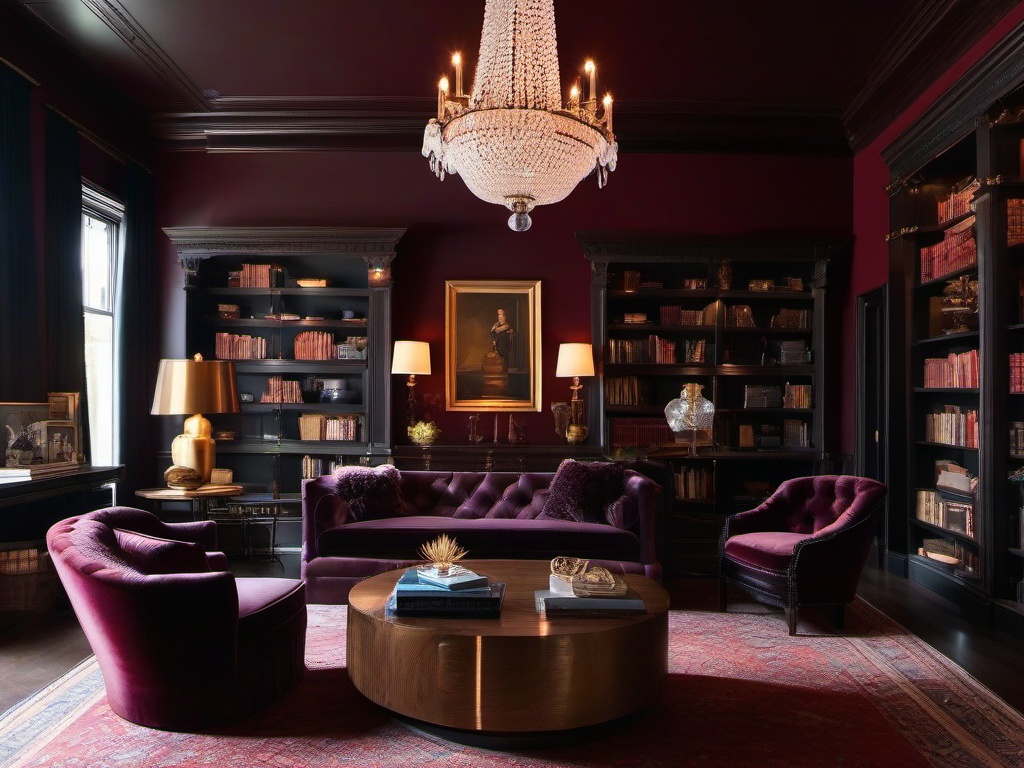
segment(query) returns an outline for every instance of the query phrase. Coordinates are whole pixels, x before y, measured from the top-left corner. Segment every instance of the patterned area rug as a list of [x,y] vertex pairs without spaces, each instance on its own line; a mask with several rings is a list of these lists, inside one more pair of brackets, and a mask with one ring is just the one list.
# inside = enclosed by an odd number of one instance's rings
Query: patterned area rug
[[345,607],[311,606],[307,646],[308,672],[299,688],[281,703],[241,724],[212,733],[183,734],[154,731],[125,722],[108,711],[96,660],[88,659],[57,682],[0,716],[0,767],[98,768],[270,767],[388,766],[575,767],[790,766],[943,766],[1024,766],[1024,719],[959,668],[868,606],[858,601],[849,612],[846,636],[788,636],[779,615],[731,607],[729,612],[673,611],[670,617],[670,677],[660,705],[652,711],[615,723],[582,742],[507,753],[457,745],[411,730],[362,697],[350,684],[344,665]]

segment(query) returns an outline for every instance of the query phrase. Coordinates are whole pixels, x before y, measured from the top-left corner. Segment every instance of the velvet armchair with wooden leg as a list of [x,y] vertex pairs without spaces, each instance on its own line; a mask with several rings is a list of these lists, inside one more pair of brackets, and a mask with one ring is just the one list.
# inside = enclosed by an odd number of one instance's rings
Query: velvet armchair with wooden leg
[[726,518],[719,547],[720,606],[726,610],[729,584],[738,586],[760,601],[781,607],[787,612],[790,636],[796,633],[798,609],[811,606],[831,608],[837,629],[843,628],[845,606],[852,602],[876,529],[876,521],[887,491],[884,485],[872,479],[846,475],[825,475],[787,480],[757,508]]

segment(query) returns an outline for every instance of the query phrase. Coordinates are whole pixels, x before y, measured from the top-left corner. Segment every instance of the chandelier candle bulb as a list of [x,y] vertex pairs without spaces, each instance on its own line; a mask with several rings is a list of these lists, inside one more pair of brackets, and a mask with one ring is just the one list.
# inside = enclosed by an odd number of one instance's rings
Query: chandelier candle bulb
[[609,134],[613,133],[612,114],[612,108],[613,100],[610,94],[605,96],[603,100],[604,112],[604,119],[606,124],[606,128]]
[[438,89],[438,120],[444,120],[444,107],[449,85],[447,77],[442,77],[439,82]]
[[589,74],[589,91],[588,104],[594,104],[594,111],[596,111],[596,104],[597,100],[596,91],[596,66],[592,60],[588,60],[585,64],[585,72]]
[[570,90],[569,101],[569,106],[570,110],[578,110],[580,101],[580,92],[578,87],[574,85]]
[[462,59],[460,53],[455,53],[452,58],[452,62],[455,68],[455,75],[456,79],[455,94],[457,96],[463,95]]

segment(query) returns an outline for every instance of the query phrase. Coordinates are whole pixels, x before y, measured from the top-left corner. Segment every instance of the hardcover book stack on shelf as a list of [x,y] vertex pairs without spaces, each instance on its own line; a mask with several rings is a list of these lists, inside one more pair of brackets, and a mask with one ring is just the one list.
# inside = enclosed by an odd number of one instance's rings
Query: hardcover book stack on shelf
[[1007,201],[1007,242],[1008,246],[1015,246],[1024,243],[1024,200],[1020,199],[1011,199]]
[[1024,353],[1018,352],[1009,354],[1010,382],[1010,393],[1024,393]]
[[491,583],[487,577],[460,566],[452,566],[446,575],[439,573],[436,568],[428,567],[410,568],[401,576],[387,602],[387,612],[396,616],[428,618],[471,618],[486,619],[499,618],[505,589],[505,583]]
[[941,241],[935,245],[922,247],[920,253],[921,267],[920,278],[922,283],[929,281],[977,264],[977,247],[974,235],[975,217],[972,216],[946,230]]
[[606,405],[646,405],[649,401],[650,383],[635,376],[625,377],[607,377],[604,381]]
[[1024,421],[1014,421],[1010,423],[1009,450],[1011,456],[1018,457],[1024,456]]
[[267,358],[267,342],[265,338],[219,332],[215,336],[215,355],[218,360],[254,360]]
[[709,500],[714,498],[714,476],[712,471],[701,467],[682,466],[674,473],[676,498],[684,500]]

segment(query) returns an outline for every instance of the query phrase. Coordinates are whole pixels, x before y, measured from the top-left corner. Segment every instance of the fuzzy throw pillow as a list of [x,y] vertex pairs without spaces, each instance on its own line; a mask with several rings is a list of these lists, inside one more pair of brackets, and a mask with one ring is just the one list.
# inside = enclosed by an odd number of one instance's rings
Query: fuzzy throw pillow
[[549,487],[549,494],[541,516],[549,518],[578,522],[607,523],[606,507],[616,501],[622,495],[624,476],[623,466],[614,462],[582,462],[567,458],[560,465]]
[[333,477],[339,497],[347,502],[356,521],[372,520],[398,516],[402,514],[403,506],[399,484],[399,471],[392,465],[382,465],[377,467],[349,466],[341,467],[336,470]]

